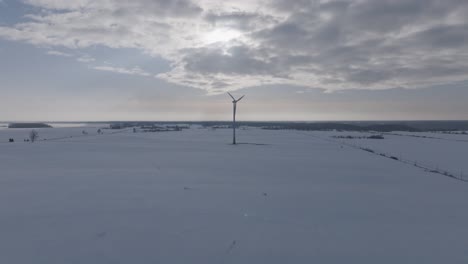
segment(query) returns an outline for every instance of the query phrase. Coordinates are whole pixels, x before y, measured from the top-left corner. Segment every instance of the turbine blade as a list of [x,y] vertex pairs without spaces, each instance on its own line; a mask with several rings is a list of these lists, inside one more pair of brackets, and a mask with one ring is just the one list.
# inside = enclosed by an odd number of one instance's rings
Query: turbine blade
[[241,100],[243,98],[244,98],[245,95],[242,96],[238,99],[235,101],[237,102]]
[[230,97],[235,101],[235,98],[228,92],[227,92]]

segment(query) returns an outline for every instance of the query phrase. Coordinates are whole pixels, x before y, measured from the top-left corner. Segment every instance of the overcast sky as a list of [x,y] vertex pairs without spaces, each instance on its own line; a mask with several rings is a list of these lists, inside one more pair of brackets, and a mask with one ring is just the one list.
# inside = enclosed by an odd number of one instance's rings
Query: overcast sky
[[240,0],[233,1],[201,0],[0,0],[0,121],[111,120],[226,120],[230,118],[231,105],[225,91],[246,96],[239,106],[239,120],[363,120],[468,119],[468,2],[464,0]]

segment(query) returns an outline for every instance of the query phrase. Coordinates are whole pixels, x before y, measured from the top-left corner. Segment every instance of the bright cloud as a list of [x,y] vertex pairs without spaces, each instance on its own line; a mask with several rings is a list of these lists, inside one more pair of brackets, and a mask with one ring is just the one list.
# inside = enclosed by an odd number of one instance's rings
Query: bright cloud
[[51,50],[47,52],[47,54],[56,56],[69,57],[73,57],[73,55],[69,53],[62,52],[54,50]]
[[83,55],[85,56],[82,56],[78,58],[77,57],[77,61],[85,63],[94,62],[95,60],[94,58],[88,55]]
[[108,66],[93,66],[92,69],[103,71],[113,72],[123,74],[136,75],[143,76],[147,77],[152,75],[151,74],[138,67],[131,68],[127,68]]

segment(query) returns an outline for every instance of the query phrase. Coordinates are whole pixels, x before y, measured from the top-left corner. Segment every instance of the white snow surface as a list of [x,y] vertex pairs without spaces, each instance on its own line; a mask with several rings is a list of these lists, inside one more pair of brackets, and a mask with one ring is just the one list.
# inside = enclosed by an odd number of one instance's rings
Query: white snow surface
[[[424,133],[392,132],[389,134],[384,134],[384,140],[368,139],[335,139],[335,141],[348,143],[365,148],[371,149],[379,153],[383,153],[389,156],[394,156],[400,159],[425,166],[431,168],[447,171],[459,177],[462,175],[468,181],[468,135],[454,135],[446,134]],[[360,137],[374,135],[369,133],[351,132],[309,132],[312,134],[320,137],[333,139],[332,136],[345,136]]]
[[[468,263],[468,183],[424,171],[413,166],[325,140],[336,132],[271,131],[250,128],[238,131],[238,141],[249,144],[230,145],[231,129],[191,129],[178,132],[132,133],[129,129],[112,135],[107,129],[104,135],[97,135],[94,128],[86,128],[88,135],[82,135],[83,128],[66,128],[38,129],[42,141],[28,143],[22,142],[30,129],[0,129],[0,263],[16,264],[115,263],[266,263]],[[445,165],[454,166],[461,162],[449,153],[432,156],[431,148],[465,154],[468,143],[395,136],[384,140],[360,140],[376,148],[413,155],[423,153],[429,160],[436,160],[446,155]],[[6,143],[9,137],[15,137],[16,143]]]

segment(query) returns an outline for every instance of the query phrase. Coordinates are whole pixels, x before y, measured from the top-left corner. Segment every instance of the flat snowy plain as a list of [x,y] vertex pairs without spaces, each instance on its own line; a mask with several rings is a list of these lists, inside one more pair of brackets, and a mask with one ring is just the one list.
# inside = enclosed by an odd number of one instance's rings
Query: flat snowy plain
[[[194,127],[180,132],[134,133],[128,130],[113,134],[106,130],[104,135],[96,135],[96,127],[37,129],[42,140],[33,144],[23,142],[30,129],[0,129],[0,263],[17,264],[35,263],[46,264],[84,263],[269,263],[468,263],[468,183],[431,173],[409,165],[335,142],[328,141],[332,135],[347,135],[353,133],[285,131],[272,131],[250,128],[238,131],[238,141],[251,144],[230,145],[231,131],[227,129],[209,130]],[[400,136],[388,136],[383,140],[347,140],[360,145],[442,166],[455,171],[465,169],[467,173],[468,143]],[[16,143],[6,143],[12,136]],[[81,135],[84,128],[89,134]]]

